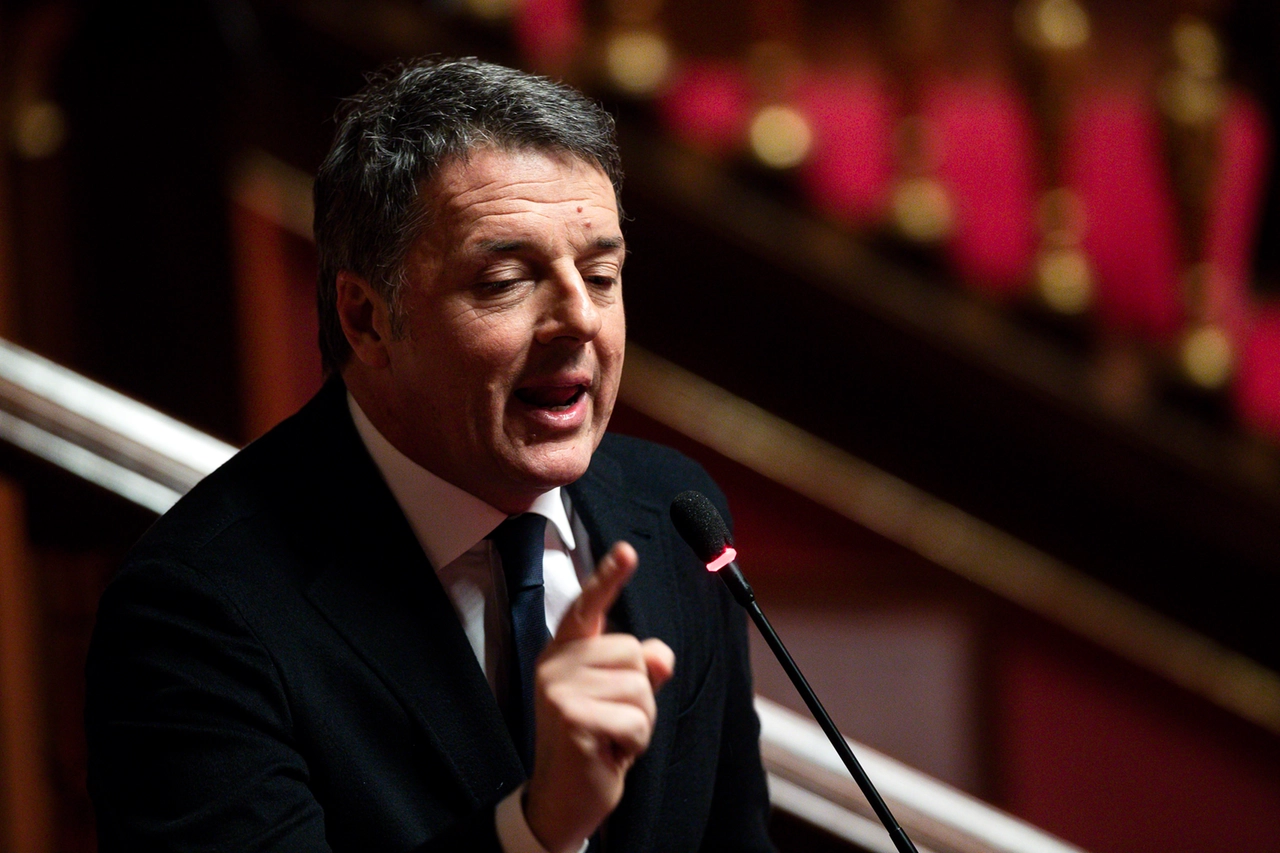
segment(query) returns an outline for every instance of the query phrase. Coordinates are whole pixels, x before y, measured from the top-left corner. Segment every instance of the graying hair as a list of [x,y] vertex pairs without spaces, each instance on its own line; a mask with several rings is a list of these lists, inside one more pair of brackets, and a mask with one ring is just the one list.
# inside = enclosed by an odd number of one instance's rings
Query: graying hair
[[400,334],[400,300],[406,254],[433,214],[420,200],[420,192],[447,162],[482,147],[568,154],[602,169],[618,194],[623,180],[612,118],[602,107],[571,88],[542,77],[469,58],[449,61],[430,57],[389,66],[372,75],[362,91],[345,102],[339,113],[336,137],[318,172],[314,186],[315,208],[314,230],[319,257],[317,302],[320,322],[319,345],[326,374],[341,369],[351,354],[336,311],[336,279],[344,269],[365,279],[390,306],[394,334]]

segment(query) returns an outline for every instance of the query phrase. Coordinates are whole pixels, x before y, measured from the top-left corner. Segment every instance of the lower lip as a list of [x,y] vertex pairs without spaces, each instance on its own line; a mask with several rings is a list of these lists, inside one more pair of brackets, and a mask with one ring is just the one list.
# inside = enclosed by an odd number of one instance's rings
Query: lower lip
[[574,430],[585,424],[588,418],[589,394],[584,392],[568,407],[554,409],[530,405],[518,399],[512,401],[522,412],[523,416],[533,421],[543,428],[561,431]]

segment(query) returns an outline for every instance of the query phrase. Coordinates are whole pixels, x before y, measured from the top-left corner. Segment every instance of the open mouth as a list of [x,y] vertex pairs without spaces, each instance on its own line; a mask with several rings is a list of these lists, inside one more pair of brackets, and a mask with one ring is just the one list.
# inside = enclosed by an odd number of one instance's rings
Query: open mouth
[[565,411],[574,406],[586,392],[587,386],[580,384],[566,386],[539,386],[522,388],[515,391],[516,398],[527,405],[553,411]]

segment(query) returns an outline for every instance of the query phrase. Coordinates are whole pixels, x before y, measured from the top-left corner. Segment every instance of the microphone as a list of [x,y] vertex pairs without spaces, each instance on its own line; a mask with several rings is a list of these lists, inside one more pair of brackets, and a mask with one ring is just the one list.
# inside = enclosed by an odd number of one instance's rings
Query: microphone
[[671,520],[681,536],[710,571],[722,578],[736,602],[745,608],[776,657],[837,752],[889,835],[898,853],[918,853],[914,845],[888,808],[759,606],[751,589],[736,562],[737,553],[724,520],[710,500],[700,492],[690,490],[679,494],[670,506]]

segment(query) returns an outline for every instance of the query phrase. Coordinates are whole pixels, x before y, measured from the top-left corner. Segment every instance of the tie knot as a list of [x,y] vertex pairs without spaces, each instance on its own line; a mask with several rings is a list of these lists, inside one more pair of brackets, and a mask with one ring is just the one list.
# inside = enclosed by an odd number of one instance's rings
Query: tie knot
[[493,541],[500,555],[509,591],[537,586],[543,584],[542,562],[543,558],[546,518],[535,513],[526,513],[510,517],[500,524],[487,538]]

